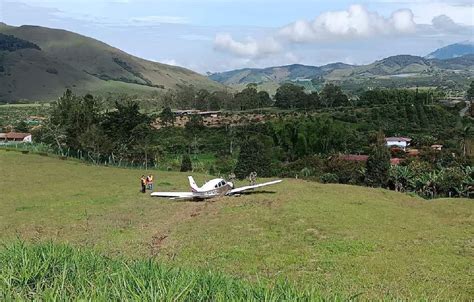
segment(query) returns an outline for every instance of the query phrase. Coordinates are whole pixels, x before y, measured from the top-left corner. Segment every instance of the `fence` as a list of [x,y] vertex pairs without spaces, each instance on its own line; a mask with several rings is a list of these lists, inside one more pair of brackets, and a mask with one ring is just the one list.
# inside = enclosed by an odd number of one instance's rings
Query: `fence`
[[[124,160],[115,158],[113,155],[104,156],[100,154],[95,154],[90,152],[78,150],[78,151],[69,149],[61,151],[44,144],[32,143],[10,143],[8,144],[0,144],[0,150],[13,151],[20,152],[25,154],[30,153],[38,154],[44,156],[50,156],[57,157],[64,160],[69,159],[77,160],[94,165],[118,167],[121,168],[145,170],[148,169],[168,171],[173,170],[179,171],[181,160],[181,154],[167,154],[166,160],[153,160],[153,164],[142,162],[131,162]],[[207,173],[210,168],[207,163],[196,158],[193,159],[193,172]]]

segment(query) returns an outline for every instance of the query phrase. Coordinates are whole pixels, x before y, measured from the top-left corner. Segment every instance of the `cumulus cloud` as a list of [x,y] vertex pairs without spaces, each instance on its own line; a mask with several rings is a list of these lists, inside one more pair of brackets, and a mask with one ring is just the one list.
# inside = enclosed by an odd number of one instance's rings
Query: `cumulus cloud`
[[220,33],[222,34],[217,34],[214,43],[214,48],[219,51],[227,52],[240,57],[253,58],[258,58],[267,55],[277,53],[281,50],[281,45],[272,37],[266,38],[260,41],[258,41],[252,38],[248,38],[244,41],[240,42],[235,40],[230,34],[226,33]]
[[440,15],[438,16],[433,18],[432,20],[432,24],[434,28],[440,31],[451,32],[457,32],[463,29],[464,27],[456,23],[449,17],[445,15]]
[[326,12],[318,16],[312,21],[300,20],[286,26],[279,31],[279,35],[290,41],[297,42],[309,42],[323,40],[331,40],[353,38],[362,38],[380,35],[413,33],[416,28],[413,13],[407,9],[403,9],[393,12],[389,18],[384,17],[375,12],[368,11],[364,6],[358,5],[352,5],[347,10]]

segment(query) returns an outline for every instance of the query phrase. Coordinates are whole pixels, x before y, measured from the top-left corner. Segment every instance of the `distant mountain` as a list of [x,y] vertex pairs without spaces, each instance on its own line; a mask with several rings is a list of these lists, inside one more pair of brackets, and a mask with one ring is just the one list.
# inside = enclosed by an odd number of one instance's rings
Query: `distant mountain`
[[342,63],[334,63],[319,67],[315,66],[309,66],[298,64],[260,69],[255,69],[249,68],[243,69],[220,73],[216,73],[209,75],[209,78],[220,83],[231,86],[234,85],[253,83],[257,83],[274,82],[279,83],[290,80],[296,81],[300,80],[316,78],[328,74],[337,69],[350,69],[354,66]]
[[421,57],[408,55],[396,55],[398,56],[393,56],[380,60],[368,65],[360,66],[353,71],[355,72],[351,75],[367,76],[369,77],[378,76],[384,76],[405,74],[425,72],[431,68],[431,62]]
[[206,88],[212,90],[222,88],[223,86],[195,72],[184,68],[148,61],[131,55],[97,40],[67,31],[36,26],[25,26],[15,27],[0,23],[0,101],[13,101],[22,99],[33,100],[49,100],[57,98],[68,88],[79,94],[88,93],[96,94],[115,93],[131,93],[141,95],[149,94],[155,91],[161,91],[165,88],[175,88],[181,85],[193,85],[199,88]]
[[465,55],[474,54],[474,42],[473,42],[468,41],[464,42],[453,44],[440,48],[426,56],[426,58],[431,59],[441,59],[441,60],[454,58],[463,56]]
[[367,65],[350,65],[342,63],[336,63],[320,66],[292,65],[259,69],[244,69],[212,74],[208,78],[221,83],[239,89],[250,83],[257,83],[261,89],[265,89],[273,93],[280,84],[286,82],[293,82],[303,86],[309,90],[318,89],[327,82],[336,82],[353,90],[371,87],[404,87],[427,86],[444,86],[448,80],[458,82],[463,87],[469,78],[474,76],[474,55],[467,55],[446,60],[432,59],[408,55],[398,55],[386,58]]

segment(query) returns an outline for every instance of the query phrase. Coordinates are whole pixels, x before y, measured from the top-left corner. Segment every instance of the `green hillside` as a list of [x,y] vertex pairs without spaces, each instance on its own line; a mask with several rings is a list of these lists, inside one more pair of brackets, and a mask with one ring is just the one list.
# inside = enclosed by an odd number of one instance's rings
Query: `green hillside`
[[347,90],[354,91],[376,87],[405,88],[420,86],[420,87],[437,86],[464,89],[469,85],[469,78],[474,77],[474,55],[469,55],[445,60],[433,59],[428,59],[416,56],[404,55],[398,55],[379,60],[367,65],[352,65],[337,63],[320,66],[291,65],[261,69],[244,69],[212,74],[208,77],[213,80],[229,86],[241,89],[250,83],[257,83],[260,89],[267,90],[271,93],[275,93],[276,89],[281,83],[294,82],[310,90],[320,89],[326,82],[336,82]]
[[451,44],[444,47],[440,48],[433,52],[427,55],[426,58],[433,59],[439,59],[441,60],[454,58],[466,55],[474,55],[474,42],[470,41],[465,41],[459,43]]
[[[0,242],[9,243],[21,239],[34,242],[48,240],[94,249],[108,256],[134,258],[152,257],[176,268],[207,270],[221,272],[253,282],[286,279],[298,289],[310,288],[324,296],[358,297],[364,299],[391,298],[410,299],[469,300],[474,294],[472,267],[473,247],[474,203],[465,199],[441,199],[429,201],[390,191],[343,185],[327,185],[286,178],[283,183],[256,194],[222,198],[208,202],[179,202],[152,198],[147,194],[139,193],[139,176],[146,171],[90,166],[79,162],[43,156],[0,150],[0,230]],[[189,190],[185,173],[153,171],[156,179],[155,187],[159,190]],[[202,183],[211,176],[194,174],[198,183]],[[124,279],[124,286],[131,283]]]
[[0,24],[0,40],[5,40],[9,35],[28,43],[32,43],[40,48],[21,48],[13,49],[0,48],[0,101],[12,101],[21,99],[34,100],[50,100],[60,96],[67,87],[79,94],[90,93],[99,94],[128,92],[126,93],[148,94],[154,91],[161,91],[165,88],[175,88],[179,85],[193,85],[199,88],[218,89],[221,85],[208,79],[204,76],[183,68],[152,62],[135,57],[94,39],[63,30],[34,26],[24,26],[16,27]]

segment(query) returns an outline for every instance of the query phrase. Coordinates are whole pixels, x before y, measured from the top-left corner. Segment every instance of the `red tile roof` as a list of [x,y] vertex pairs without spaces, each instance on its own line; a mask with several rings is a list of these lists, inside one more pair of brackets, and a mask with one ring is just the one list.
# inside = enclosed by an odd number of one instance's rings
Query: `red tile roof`
[[21,139],[21,140],[30,135],[32,134],[28,133],[24,133],[14,132],[9,132],[7,133],[0,133],[0,138],[5,139],[17,139],[15,140]]

